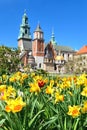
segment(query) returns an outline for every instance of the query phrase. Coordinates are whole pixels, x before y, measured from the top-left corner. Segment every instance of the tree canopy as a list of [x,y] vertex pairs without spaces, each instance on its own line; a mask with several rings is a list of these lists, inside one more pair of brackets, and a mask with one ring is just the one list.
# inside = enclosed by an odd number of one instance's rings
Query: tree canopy
[[18,66],[20,61],[19,56],[19,49],[16,49],[4,46],[0,46],[0,75],[4,73],[10,73],[18,70]]

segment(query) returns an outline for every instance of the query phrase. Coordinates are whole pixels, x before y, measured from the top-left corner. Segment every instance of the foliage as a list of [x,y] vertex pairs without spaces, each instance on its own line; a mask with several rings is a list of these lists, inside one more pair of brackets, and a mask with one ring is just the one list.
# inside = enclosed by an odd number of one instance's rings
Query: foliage
[[15,73],[10,75],[2,75],[0,78],[0,130],[86,130],[87,128],[87,75],[83,74],[79,76],[64,77],[60,77],[56,76],[54,77],[43,75],[38,74],[34,72],[33,72],[29,74],[18,72]]
[[35,73],[39,75],[47,75],[48,73],[48,72],[42,69],[36,69]]
[[19,50],[18,49],[12,50],[14,49],[4,46],[0,46],[0,75],[5,73],[16,72],[14,71],[18,70],[18,65],[20,60],[19,59]]

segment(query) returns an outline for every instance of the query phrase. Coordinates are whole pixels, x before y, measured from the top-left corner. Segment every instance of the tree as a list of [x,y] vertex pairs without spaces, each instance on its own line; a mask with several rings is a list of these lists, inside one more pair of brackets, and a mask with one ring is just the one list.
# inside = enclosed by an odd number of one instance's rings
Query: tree
[[18,70],[18,66],[20,62],[19,55],[19,49],[15,49],[4,46],[0,46],[0,75],[2,75],[4,73],[10,73]]

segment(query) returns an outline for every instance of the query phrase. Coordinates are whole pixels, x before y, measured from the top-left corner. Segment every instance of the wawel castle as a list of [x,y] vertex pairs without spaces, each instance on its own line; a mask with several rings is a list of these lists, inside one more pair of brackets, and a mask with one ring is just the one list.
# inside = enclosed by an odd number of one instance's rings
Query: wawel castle
[[[30,26],[28,22],[28,18],[26,14],[25,12],[22,18],[22,24],[21,22],[18,38],[18,46],[20,49],[20,53],[21,65],[24,66],[30,65],[32,68],[43,69],[47,71],[52,72],[65,73],[67,68],[67,66],[70,70],[72,70],[76,68],[78,69],[76,65],[78,63],[79,67],[82,64],[86,65],[86,61],[85,63],[87,52],[87,46],[83,47],[82,50],[80,50],[77,52],[70,47],[66,46],[62,46],[58,45],[57,44],[55,40],[54,32],[52,32],[52,35],[50,41],[47,42],[49,43],[45,43],[44,38],[44,33],[40,26],[40,24],[37,25],[36,28],[33,33],[33,40],[31,37]],[[78,62],[78,61],[78,57],[82,57],[84,62],[82,63]],[[76,61],[73,67],[74,60],[77,61],[77,63]],[[69,67],[68,67],[68,63],[70,64]]]

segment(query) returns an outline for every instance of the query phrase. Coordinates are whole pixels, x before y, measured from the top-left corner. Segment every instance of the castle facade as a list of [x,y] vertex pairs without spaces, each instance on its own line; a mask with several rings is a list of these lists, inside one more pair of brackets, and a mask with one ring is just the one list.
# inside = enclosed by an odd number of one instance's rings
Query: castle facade
[[47,42],[49,43],[45,43],[44,38],[44,33],[41,28],[39,23],[33,33],[33,39],[31,38],[30,27],[29,23],[28,22],[28,17],[26,13],[24,11],[24,14],[22,18],[22,22],[20,26],[19,34],[18,39],[18,46],[20,49],[20,57],[22,66],[30,65],[33,68],[43,69],[49,71],[65,72],[65,63],[69,61],[69,60],[73,60],[73,56],[75,52],[72,48],[67,46],[63,46],[57,45],[57,41],[56,43],[54,33],[53,31],[52,34],[50,41]]

